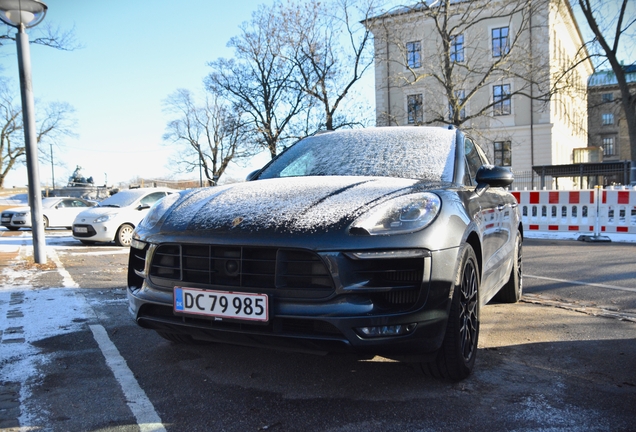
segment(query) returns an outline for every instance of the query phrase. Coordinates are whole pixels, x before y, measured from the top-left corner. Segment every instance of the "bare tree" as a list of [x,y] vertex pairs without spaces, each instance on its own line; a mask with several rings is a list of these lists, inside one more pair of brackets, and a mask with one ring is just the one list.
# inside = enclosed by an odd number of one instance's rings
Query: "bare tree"
[[[24,162],[26,151],[24,143],[24,137],[21,106],[15,104],[14,97],[20,93],[11,85],[10,81],[4,78],[0,78],[0,188],[3,187],[5,179],[9,172]],[[65,135],[72,135],[75,125],[74,108],[65,102],[54,102],[47,105],[36,113],[37,142],[40,149],[39,156],[45,160],[52,160],[52,145],[59,146],[59,138]],[[75,29],[64,30],[51,23],[46,23],[34,28],[30,43],[46,46],[65,51],[71,51],[82,47],[75,38]],[[0,48],[11,41],[15,41],[15,29],[3,25],[3,33],[0,33]],[[48,149],[44,148],[43,144],[49,144]]]
[[[50,22],[45,22],[41,25],[36,27],[31,30],[30,43],[40,45],[46,46],[65,51],[72,51],[83,46],[76,40],[75,33],[75,29],[64,30]],[[0,46],[6,45],[10,41],[15,41],[15,29],[7,26],[3,26],[4,33],[0,33]]]
[[630,49],[634,48],[636,21],[636,12],[633,0],[623,0],[610,4],[600,1],[576,0],[594,37],[588,44],[593,56],[601,60],[596,62],[600,65],[608,63],[615,75],[621,95],[621,102],[626,118],[629,135],[632,163],[636,165],[636,93],[631,92],[624,67],[619,58],[619,51],[626,48],[626,44],[631,44]]
[[166,111],[176,116],[167,124],[167,130],[163,137],[166,142],[186,145],[179,147],[178,163],[185,172],[193,172],[198,168],[206,179],[208,185],[214,185],[221,178],[231,161],[235,161],[253,155],[253,149],[248,146],[245,139],[246,129],[241,114],[222,102],[216,95],[208,95],[202,104],[197,103],[194,96],[189,90],[179,89],[167,98],[164,104]]
[[[9,172],[24,162],[26,152],[24,138],[21,107],[14,100],[17,93],[6,79],[0,79],[0,188],[3,187],[5,179]],[[74,108],[65,102],[53,102],[36,111],[36,123],[37,133],[36,140],[41,150],[40,155],[45,161],[48,156],[47,152],[51,145],[57,146],[63,136],[72,136],[75,127]]]
[[291,139],[295,135],[292,129],[297,115],[305,109],[306,97],[303,91],[293,85],[293,75],[297,73],[297,67],[284,56],[280,32],[284,30],[285,22],[273,9],[262,5],[253,13],[251,21],[242,24],[240,35],[230,39],[228,46],[234,49],[235,58],[231,59],[222,58],[209,63],[212,69],[205,81],[209,91],[230,101],[238,111],[244,112],[259,144],[268,150],[272,157],[276,156],[279,146]]
[[297,84],[315,103],[311,108],[319,111],[318,118],[320,123],[315,129],[333,130],[341,127],[359,125],[361,120],[344,106],[354,86],[373,64],[372,42],[371,33],[361,22],[370,19],[376,12],[376,0],[335,0],[329,1],[311,0],[297,3],[278,3],[274,6],[287,24],[281,28],[286,29],[287,33],[281,35],[285,45],[285,52],[298,69]]

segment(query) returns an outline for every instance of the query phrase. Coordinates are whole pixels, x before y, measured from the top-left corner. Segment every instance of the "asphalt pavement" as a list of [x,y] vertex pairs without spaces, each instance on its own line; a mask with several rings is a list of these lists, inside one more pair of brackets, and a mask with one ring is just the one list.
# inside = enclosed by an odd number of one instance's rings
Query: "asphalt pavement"
[[[90,331],[101,324],[152,403],[167,430],[382,431],[499,430],[522,431],[636,431],[636,244],[591,244],[553,239],[529,240],[524,243],[524,299],[518,304],[489,304],[481,310],[481,332],[475,373],[465,381],[451,384],[422,377],[403,364],[379,361],[364,361],[348,356],[317,357],[230,346],[174,347],[150,331],[136,328],[125,311],[124,276],[125,251],[110,247],[73,249],[72,239],[61,240],[69,250],[57,249],[56,259],[41,267],[30,263],[28,235],[0,230],[4,246],[0,251],[0,275],[6,267],[24,269],[12,280],[0,281],[0,291],[8,286],[11,294],[0,297],[0,344],[31,345],[45,354],[55,353],[55,360],[45,366],[42,385],[30,386],[25,400],[21,381],[3,382],[0,391],[0,432],[17,432],[24,404],[40,408],[42,418],[20,426],[53,431],[79,430],[124,431],[140,429],[129,409],[130,401],[123,400]],[[29,317],[29,302],[33,300],[30,290],[54,291],[54,287],[69,287],[68,280],[76,282],[78,290],[93,308],[90,319],[68,315],[69,324],[78,328],[74,333],[32,341],[17,323]]]

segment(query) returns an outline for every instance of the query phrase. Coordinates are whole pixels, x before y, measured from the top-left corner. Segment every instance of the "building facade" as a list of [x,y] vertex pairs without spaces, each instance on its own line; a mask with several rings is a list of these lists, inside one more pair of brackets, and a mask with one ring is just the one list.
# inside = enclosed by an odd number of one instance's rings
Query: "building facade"
[[[604,161],[631,160],[631,152],[629,134],[624,110],[621,105],[621,95],[615,75],[611,70],[597,72],[590,76],[588,83],[588,124],[589,146],[601,148]],[[636,94],[636,65],[625,66],[626,78],[631,92]]]
[[399,125],[456,125],[471,134],[495,164],[511,167],[515,174],[531,172],[533,166],[573,163],[574,149],[587,147],[587,78],[594,71],[590,61],[579,61],[587,54],[581,50],[583,41],[567,0],[541,0],[535,3],[512,0],[442,0],[427,6],[421,2],[412,7],[401,7],[367,22],[375,40],[376,120],[378,126]]

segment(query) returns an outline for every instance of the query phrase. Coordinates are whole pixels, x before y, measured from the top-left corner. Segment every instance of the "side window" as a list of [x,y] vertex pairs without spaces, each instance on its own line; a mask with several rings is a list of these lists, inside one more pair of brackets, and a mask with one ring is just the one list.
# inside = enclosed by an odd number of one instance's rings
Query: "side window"
[[147,205],[151,206],[157,201],[162,198],[166,195],[165,192],[155,192],[143,198],[140,202],[141,205]]
[[466,138],[464,142],[466,162],[466,171],[464,180],[464,184],[469,185],[476,185],[476,181],[475,179],[477,171],[487,161],[482,157],[478,148],[471,139]]

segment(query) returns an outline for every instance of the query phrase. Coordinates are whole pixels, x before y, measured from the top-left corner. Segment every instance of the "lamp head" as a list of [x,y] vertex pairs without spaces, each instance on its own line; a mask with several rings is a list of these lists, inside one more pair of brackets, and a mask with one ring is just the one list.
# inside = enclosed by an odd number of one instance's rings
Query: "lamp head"
[[47,5],[38,0],[0,0],[0,20],[9,25],[18,28],[22,27],[27,28],[33,27],[40,23],[44,18],[47,10]]

